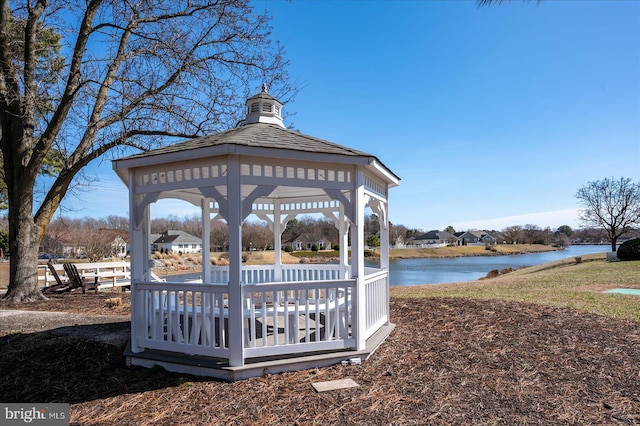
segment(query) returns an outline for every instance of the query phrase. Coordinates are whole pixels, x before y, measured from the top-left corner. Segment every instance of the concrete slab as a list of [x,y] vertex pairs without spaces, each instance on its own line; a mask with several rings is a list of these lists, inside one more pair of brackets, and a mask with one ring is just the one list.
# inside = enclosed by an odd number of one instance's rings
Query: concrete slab
[[322,382],[312,383],[313,388],[318,392],[325,392],[335,390],[350,388],[360,386],[356,382],[349,378],[347,379],[342,379]]

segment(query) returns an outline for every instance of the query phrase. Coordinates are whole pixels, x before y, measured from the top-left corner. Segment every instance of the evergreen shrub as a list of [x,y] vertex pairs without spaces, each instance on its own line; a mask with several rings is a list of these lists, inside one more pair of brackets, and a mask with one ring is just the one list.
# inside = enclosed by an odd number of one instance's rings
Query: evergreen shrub
[[640,260],[640,238],[636,238],[627,241],[621,244],[618,248],[617,252],[617,256],[620,260],[624,261],[629,260]]

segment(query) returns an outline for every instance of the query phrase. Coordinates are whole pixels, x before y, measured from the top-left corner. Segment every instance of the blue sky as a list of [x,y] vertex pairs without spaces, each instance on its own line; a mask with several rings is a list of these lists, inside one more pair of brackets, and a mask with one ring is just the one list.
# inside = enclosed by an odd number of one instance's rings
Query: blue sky
[[[390,220],[395,223],[427,230],[453,225],[455,229],[502,229],[507,226],[531,224],[554,228],[565,224],[579,228],[575,191],[587,182],[613,176],[640,179],[640,1],[573,1],[515,2],[480,8],[472,1],[261,1],[253,2],[258,11],[267,10],[272,16],[273,36],[285,45],[292,78],[304,87],[294,102],[284,106],[286,112],[295,114],[285,122],[301,132],[372,153],[403,179],[390,195]],[[88,216],[127,215],[127,192],[106,161],[89,169],[100,174],[94,190],[63,201],[66,216]],[[188,215],[195,211],[168,202],[153,209],[153,215]]]

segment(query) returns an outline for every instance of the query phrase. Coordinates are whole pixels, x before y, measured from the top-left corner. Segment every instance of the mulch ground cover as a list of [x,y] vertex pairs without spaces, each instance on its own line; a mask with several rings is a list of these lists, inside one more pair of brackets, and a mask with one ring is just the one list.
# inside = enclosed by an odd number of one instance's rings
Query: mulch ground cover
[[[84,294],[79,289],[68,293],[56,294],[46,294],[47,300],[42,300],[26,303],[15,304],[0,300],[0,309],[11,309],[37,311],[67,312],[91,315],[130,315],[130,293],[119,291],[101,291],[97,293],[90,291]],[[110,303],[106,303],[109,300],[120,299],[120,304]]]
[[[434,298],[412,299],[391,298],[391,316],[397,328],[371,358],[360,365],[339,366],[274,375],[231,383],[165,372],[159,369],[127,368],[120,348],[78,338],[45,333],[1,335],[0,369],[4,377],[0,384],[0,402],[71,402],[71,424],[133,424],[370,424],[640,424],[640,323],[556,308],[510,302]],[[52,310],[47,304],[82,313],[87,311],[105,314],[99,296],[87,295],[33,305],[39,309]],[[359,387],[318,393],[310,386],[313,382],[352,378]]]

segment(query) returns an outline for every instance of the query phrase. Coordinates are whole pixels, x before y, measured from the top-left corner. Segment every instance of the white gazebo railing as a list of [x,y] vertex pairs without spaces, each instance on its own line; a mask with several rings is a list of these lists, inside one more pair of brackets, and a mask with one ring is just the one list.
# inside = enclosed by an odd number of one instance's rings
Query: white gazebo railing
[[[242,277],[251,283],[242,285],[242,334],[244,358],[355,348],[357,328],[353,324],[354,301],[357,290],[357,279],[339,279],[346,271],[338,265],[282,265],[282,282],[265,281],[276,273],[273,265],[243,267]],[[158,282],[143,282],[133,285],[133,302],[144,315],[132,317],[133,340],[139,349],[153,349],[179,353],[229,359],[230,340],[241,336],[229,336],[230,309],[227,284]],[[366,306],[366,338],[375,332],[388,318],[387,271],[368,269],[364,284]],[[221,279],[229,274],[224,267],[213,267],[212,279]]]
[[366,314],[365,327],[365,339],[367,339],[372,335],[383,325],[389,320],[389,310],[388,275],[388,271],[384,270],[374,270],[366,268],[367,274],[364,281],[365,291],[365,310]]
[[228,339],[226,331],[225,322],[228,317],[227,294],[227,286],[195,283],[184,284],[161,282],[148,282],[144,283],[136,283],[133,298],[136,308],[145,313],[138,317],[132,317],[132,328],[136,344],[140,347],[197,355],[205,355],[224,358],[228,358]]
[[[264,283],[278,281],[286,282],[328,280],[332,280],[343,279],[348,273],[350,268],[339,265],[329,264],[285,264],[277,268],[273,265],[248,265],[242,267],[241,279],[244,284],[249,284]],[[228,266],[211,266],[211,283],[226,283],[229,281]],[[276,277],[278,270],[281,276],[279,280]]]
[[355,284],[355,280],[343,280],[341,281],[307,281],[260,284],[243,286],[243,298],[246,302],[244,352],[245,358],[260,356],[299,353],[326,350],[345,349],[353,346],[354,342],[351,338],[351,299],[350,295]]

